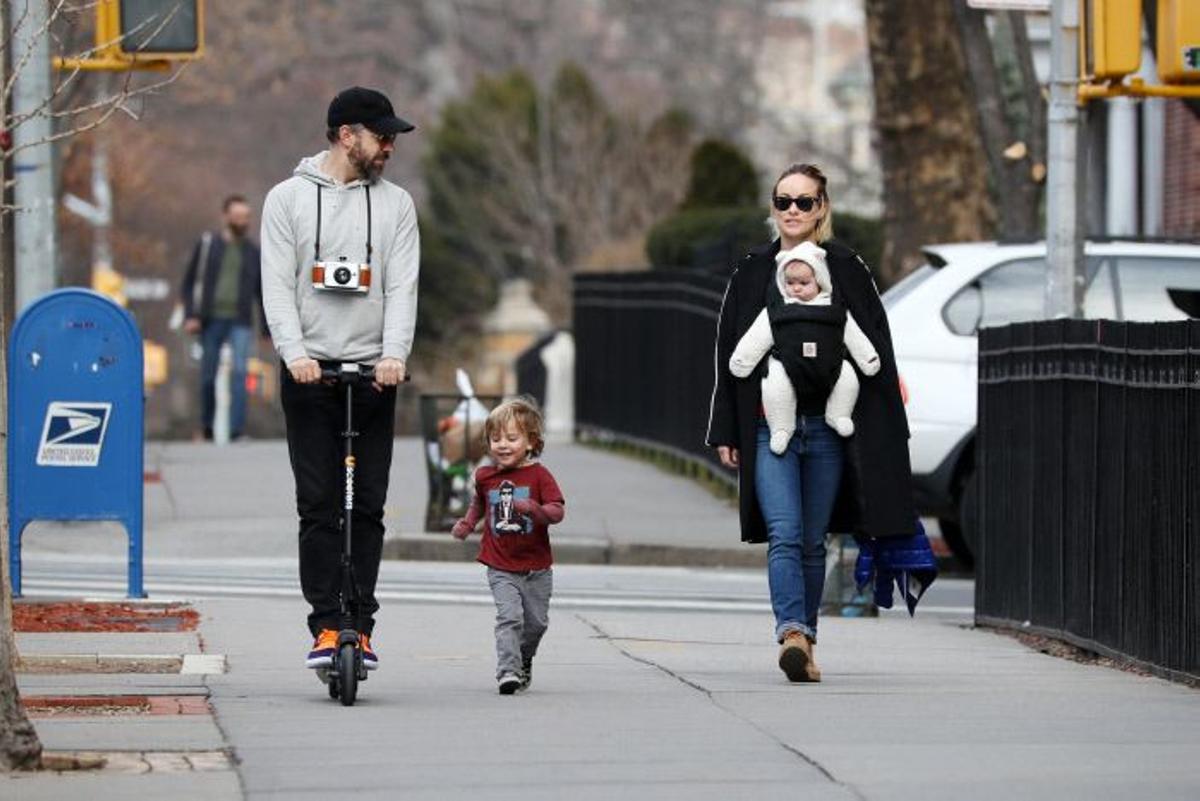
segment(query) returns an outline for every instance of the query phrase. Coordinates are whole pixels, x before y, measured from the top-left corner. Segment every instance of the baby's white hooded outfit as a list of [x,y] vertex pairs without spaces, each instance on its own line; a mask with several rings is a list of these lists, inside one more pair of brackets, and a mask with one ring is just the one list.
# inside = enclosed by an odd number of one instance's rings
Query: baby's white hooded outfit
[[[784,453],[795,430],[797,410],[797,388],[782,361],[773,354],[778,352],[769,308],[764,308],[738,343],[730,359],[729,368],[740,379],[749,376],[767,355],[767,370],[761,384],[764,412],[770,432],[770,448],[775,455]],[[824,250],[813,242],[803,242],[793,248],[780,251],[776,257],[776,286],[784,304],[799,304],[812,307],[832,305],[833,288]],[[825,404],[825,421],[843,437],[850,437],[854,431],[852,415],[859,391],[858,377],[848,361],[843,360]],[[846,349],[864,375],[873,376],[880,370],[880,358],[870,341],[847,310],[845,317],[843,340]],[[785,267],[795,260],[810,265],[820,289],[819,294],[809,302],[788,296],[784,276]],[[818,355],[816,342],[803,342],[797,354],[787,354],[787,359],[816,359]]]

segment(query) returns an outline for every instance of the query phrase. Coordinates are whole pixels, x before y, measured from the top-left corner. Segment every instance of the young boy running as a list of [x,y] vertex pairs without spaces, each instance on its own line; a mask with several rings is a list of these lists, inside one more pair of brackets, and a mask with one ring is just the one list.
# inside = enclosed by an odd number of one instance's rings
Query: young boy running
[[564,516],[564,498],[551,472],[536,460],[544,446],[542,417],[534,402],[523,397],[501,403],[488,416],[484,429],[492,464],[476,470],[474,499],[466,515],[456,523],[451,532],[458,539],[466,539],[481,519],[485,520],[478,561],[487,566],[489,583],[497,609],[495,632],[498,665],[496,675],[500,694],[509,695],[530,685],[532,678],[532,661],[548,625],[548,610],[552,587],[552,556],[548,532],[549,525],[560,523]]

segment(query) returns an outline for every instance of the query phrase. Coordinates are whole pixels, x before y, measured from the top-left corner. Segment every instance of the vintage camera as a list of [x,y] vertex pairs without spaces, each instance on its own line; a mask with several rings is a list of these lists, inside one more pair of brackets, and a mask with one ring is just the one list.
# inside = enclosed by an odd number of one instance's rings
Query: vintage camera
[[314,288],[318,290],[363,293],[369,292],[371,276],[370,264],[350,262],[343,257],[335,261],[317,261],[312,268],[312,280]]

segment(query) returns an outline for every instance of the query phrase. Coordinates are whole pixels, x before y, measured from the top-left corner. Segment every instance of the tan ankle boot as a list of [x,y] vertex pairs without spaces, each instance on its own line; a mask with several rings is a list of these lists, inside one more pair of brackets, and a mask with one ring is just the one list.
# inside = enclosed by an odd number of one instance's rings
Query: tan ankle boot
[[809,669],[812,664],[811,644],[805,635],[797,631],[791,631],[786,634],[780,649],[778,661],[779,666],[791,682],[808,682]]
[[806,670],[806,681],[816,683],[821,682],[821,672],[815,662],[815,643],[809,642],[809,659]]

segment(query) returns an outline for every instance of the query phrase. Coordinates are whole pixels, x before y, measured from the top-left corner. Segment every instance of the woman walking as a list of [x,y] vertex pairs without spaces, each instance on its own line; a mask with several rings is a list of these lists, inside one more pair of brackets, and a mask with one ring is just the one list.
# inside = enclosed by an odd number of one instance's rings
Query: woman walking
[[[734,268],[722,303],[715,346],[715,378],[706,443],[716,448],[722,463],[739,471],[741,535],[744,542],[768,542],[768,578],[781,670],[794,682],[820,682],[821,675],[813,654],[825,572],[825,536],[830,530],[874,537],[912,536],[915,517],[912,501],[907,426],[887,319],[869,270],[855,251],[833,239],[833,209],[825,175],[814,164],[795,164],[786,169],[773,186],[771,215],[780,238],[751,251]],[[760,369],[738,379],[729,371],[732,351],[765,306],[779,302],[772,295],[777,270],[776,256],[805,242],[814,243],[824,250],[832,285],[832,302],[855,320],[879,355],[880,369],[874,376],[859,375],[860,393],[853,412],[854,435],[844,439],[825,422],[825,406],[830,387],[789,370],[797,394],[797,420],[794,434],[781,455],[769,448],[770,432],[763,414]],[[806,358],[825,357],[822,342],[786,334],[772,319],[777,351],[788,361],[790,347],[799,349],[790,362],[801,366]]]

